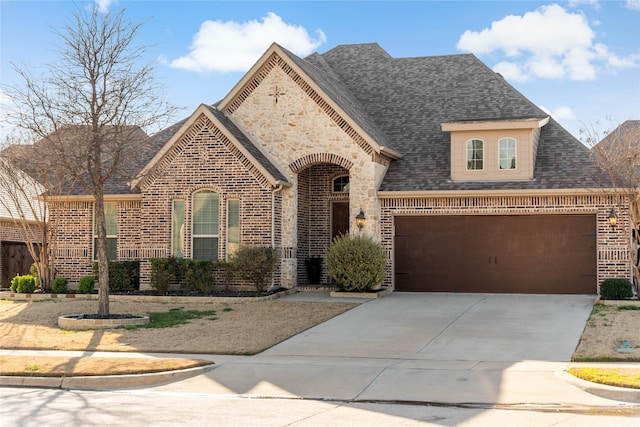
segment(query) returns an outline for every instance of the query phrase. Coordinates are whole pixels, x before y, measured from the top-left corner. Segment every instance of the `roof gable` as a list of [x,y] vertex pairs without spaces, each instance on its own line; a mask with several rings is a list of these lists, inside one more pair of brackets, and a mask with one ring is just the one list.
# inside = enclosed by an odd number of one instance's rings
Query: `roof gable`
[[172,160],[176,154],[173,149],[177,145],[190,139],[203,128],[211,124],[216,129],[214,133],[241,161],[264,186],[290,185],[285,176],[249,138],[235,126],[231,120],[215,108],[202,103],[189,118],[183,120],[151,137],[157,140],[155,144],[160,146],[154,156],[140,171],[137,176],[131,183],[132,188],[141,188],[153,181]]
[[398,158],[402,156],[388,141],[385,136],[369,118],[350,93],[333,75],[298,57],[285,49],[274,43],[262,56],[250,70],[219,104],[218,108],[226,113],[231,114],[243,103],[274,67],[278,66],[307,93],[322,110],[359,145],[368,153],[374,152],[386,155],[392,158]]

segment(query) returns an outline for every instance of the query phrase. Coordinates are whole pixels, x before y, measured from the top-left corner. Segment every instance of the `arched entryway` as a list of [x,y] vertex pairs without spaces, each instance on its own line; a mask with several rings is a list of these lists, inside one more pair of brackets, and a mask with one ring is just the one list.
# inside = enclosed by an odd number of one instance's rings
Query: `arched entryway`
[[[311,285],[307,271],[307,265],[310,259],[319,257],[325,258],[332,240],[337,235],[349,232],[349,169],[351,165],[348,161],[346,166],[332,163],[314,163],[298,170],[297,197],[298,202],[297,217],[297,286]],[[328,284],[329,280],[326,271],[326,266],[323,261],[319,284]]]

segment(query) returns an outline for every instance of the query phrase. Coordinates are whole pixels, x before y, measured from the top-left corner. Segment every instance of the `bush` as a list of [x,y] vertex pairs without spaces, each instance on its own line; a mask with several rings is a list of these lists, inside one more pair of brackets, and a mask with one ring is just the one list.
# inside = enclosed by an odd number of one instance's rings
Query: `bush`
[[36,289],[37,285],[37,280],[35,276],[29,275],[24,275],[20,276],[15,276],[12,280],[10,289],[14,292],[29,294],[33,293]]
[[64,294],[68,292],[68,281],[66,278],[62,277],[56,277],[53,282],[52,288],[52,292],[55,293],[60,294]]
[[94,290],[95,285],[96,277],[92,275],[87,275],[89,276],[85,276],[80,279],[78,288],[77,292],[83,294],[85,294],[93,292]]
[[267,286],[272,280],[274,274],[279,264],[279,258],[277,249],[269,247],[247,246],[240,246],[236,252],[231,258],[230,263],[232,267],[239,275],[243,279],[248,281],[253,284],[258,292],[263,292]]
[[212,266],[215,264],[211,261],[199,260],[193,260],[189,259],[183,261],[184,273],[184,279],[183,288],[188,291],[208,294],[212,292],[214,283],[212,273]]
[[[109,286],[110,292],[126,292],[139,290],[139,275],[140,265],[139,261],[109,261]],[[94,263],[93,272],[97,276],[98,272],[98,264]]]
[[386,274],[387,262],[385,254],[379,244],[370,237],[347,234],[334,239],[327,256],[327,266],[328,274],[340,289],[346,291],[368,291],[381,284]]
[[17,275],[12,279],[10,288],[12,292],[23,293],[33,293],[36,288],[36,284],[37,278],[31,275]]
[[629,280],[620,278],[610,278],[603,281],[600,286],[600,297],[604,300],[618,300],[629,299],[633,297],[633,288],[632,284]]
[[151,267],[151,286],[160,294],[165,294],[168,290],[171,284],[175,283],[181,280],[183,276],[183,268],[182,270],[183,259],[171,258],[154,258],[150,259]]

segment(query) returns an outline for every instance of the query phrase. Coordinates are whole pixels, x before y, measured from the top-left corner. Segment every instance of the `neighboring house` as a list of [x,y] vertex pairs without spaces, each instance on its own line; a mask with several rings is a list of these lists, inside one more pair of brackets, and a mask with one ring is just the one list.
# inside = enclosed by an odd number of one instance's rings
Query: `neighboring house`
[[[308,284],[303,262],[310,256],[325,256],[334,237],[347,231],[367,234],[380,241],[388,256],[388,272],[384,284],[401,291],[545,293],[594,293],[603,278],[630,276],[623,226],[611,227],[606,220],[614,200],[597,167],[590,161],[589,150],[503,79],[471,54],[414,58],[393,58],[376,44],[345,45],[302,59],[274,43],[226,96],[215,105],[201,105],[190,116],[141,143],[152,156],[140,166],[135,180],[111,184],[107,198],[108,234],[113,259],[141,261],[141,287],[150,287],[150,258],[171,256],[204,259],[226,259],[240,244],[271,246],[280,249],[281,263],[277,281],[287,288]],[[53,208],[58,220],[57,272],[74,282],[92,271],[94,239],[92,199],[77,193]],[[366,218],[363,229],[356,227],[355,217],[362,212]],[[624,225],[629,212],[619,209],[619,224]],[[322,282],[330,282],[324,271]]]
[[43,210],[36,198],[43,190],[42,186],[30,177],[22,170],[18,169],[11,165],[7,158],[11,153],[21,149],[20,146],[13,146],[0,152],[0,288],[9,288],[12,278],[17,275],[28,274],[33,263],[33,259],[27,247],[27,239],[32,239],[35,243],[39,243],[38,223]]

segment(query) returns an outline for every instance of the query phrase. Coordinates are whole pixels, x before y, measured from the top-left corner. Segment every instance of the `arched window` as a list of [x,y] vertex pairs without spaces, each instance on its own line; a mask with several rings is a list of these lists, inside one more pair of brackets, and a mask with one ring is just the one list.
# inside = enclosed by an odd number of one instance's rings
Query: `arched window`
[[484,142],[479,139],[472,139],[467,141],[467,170],[483,170],[484,151],[483,148]]
[[335,178],[333,181],[333,190],[331,190],[335,193],[348,193],[349,191],[349,176],[347,175],[343,175],[345,176],[340,176]]
[[513,138],[501,138],[499,141],[499,167],[501,170],[516,169],[516,140]]
[[202,260],[213,260],[218,259],[219,217],[219,194],[211,190],[203,190],[193,194],[192,229],[192,258]]

